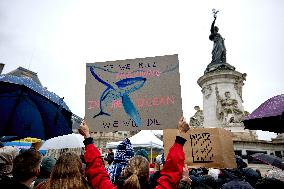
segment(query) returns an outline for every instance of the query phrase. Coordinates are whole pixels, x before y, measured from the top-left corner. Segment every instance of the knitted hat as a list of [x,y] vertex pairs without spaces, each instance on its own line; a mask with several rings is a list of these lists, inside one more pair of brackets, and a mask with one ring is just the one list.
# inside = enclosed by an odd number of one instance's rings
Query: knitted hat
[[139,155],[143,157],[144,157],[149,161],[148,157],[148,153],[145,149],[141,149],[137,151],[135,155],[135,156]]
[[134,155],[134,150],[130,141],[127,137],[126,139],[117,146],[117,149],[115,154],[113,163],[109,166],[107,171],[108,171],[110,178],[110,180],[113,182],[111,183],[117,184],[118,181],[121,174],[121,173],[127,164],[129,159],[133,157]]
[[125,140],[120,143],[117,147],[116,153],[115,153],[114,157],[114,161],[117,162],[123,162],[127,163],[128,160],[134,156],[134,150],[130,141],[127,137]]
[[53,157],[49,156],[48,157],[44,157],[41,163],[41,169],[42,169],[48,172],[52,172],[52,170],[54,166],[56,163],[56,161]]

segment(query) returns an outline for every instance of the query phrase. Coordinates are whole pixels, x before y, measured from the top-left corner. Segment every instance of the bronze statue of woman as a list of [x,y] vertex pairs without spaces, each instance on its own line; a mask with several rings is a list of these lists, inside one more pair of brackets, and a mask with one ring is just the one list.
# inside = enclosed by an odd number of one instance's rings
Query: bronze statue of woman
[[217,26],[215,26],[215,23],[217,16],[218,11],[213,10],[214,17],[214,21],[212,22],[211,29],[211,33],[209,37],[210,40],[214,42],[212,53],[212,58],[211,65],[214,64],[225,64],[226,62],[226,50],[224,42],[224,38],[218,33],[219,30]]

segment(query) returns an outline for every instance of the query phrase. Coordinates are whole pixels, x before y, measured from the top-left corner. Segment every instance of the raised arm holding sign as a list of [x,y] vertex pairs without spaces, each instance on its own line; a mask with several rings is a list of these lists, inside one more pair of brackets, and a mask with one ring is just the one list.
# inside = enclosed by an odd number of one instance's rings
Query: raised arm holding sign
[[[169,189],[176,188],[183,175],[183,171],[185,156],[183,149],[183,146],[186,141],[183,137],[189,129],[189,125],[182,117],[178,123],[177,132],[175,142],[169,151],[165,164],[161,172],[161,176],[158,181],[158,185],[154,189]],[[86,174],[90,181],[93,188],[108,189],[116,189],[116,186],[113,185],[109,179],[108,173],[106,171],[101,158],[99,150],[93,145],[93,140],[90,136],[90,131],[88,126],[84,121],[78,130],[79,130],[79,133],[83,135],[85,139],[84,143],[86,147],[86,150],[84,156],[87,165],[86,170]],[[121,186],[119,187],[124,189],[129,188],[149,188],[148,178],[149,176],[149,163],[147,159],[141,156],[135,156],[130,159],[122,175],[125,179]]]

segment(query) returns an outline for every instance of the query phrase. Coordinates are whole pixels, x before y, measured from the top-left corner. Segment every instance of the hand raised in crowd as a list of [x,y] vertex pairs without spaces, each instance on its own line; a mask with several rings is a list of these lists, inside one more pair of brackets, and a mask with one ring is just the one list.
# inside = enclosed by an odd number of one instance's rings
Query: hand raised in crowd
[[90,133],[89,128],[85,121],[83,121],[80,126],[78,130],[79,133],[83,136],[85,137],[83,138],[89,138],[90,137]]
[[181,180],[189,184],[191,184],[192,181],[189,176],[189,169],[187,164],[184,164],[183,171],[183,175]]

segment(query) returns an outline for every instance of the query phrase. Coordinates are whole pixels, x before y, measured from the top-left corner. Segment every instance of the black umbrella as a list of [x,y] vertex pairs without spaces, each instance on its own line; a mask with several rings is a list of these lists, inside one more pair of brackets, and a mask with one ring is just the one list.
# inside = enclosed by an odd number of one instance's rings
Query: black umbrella
[[68,107],[62,99],[55,94],[47,90],[29,78],[9,75],[0,75],[0,136],[16,136],[19,138],[32,137],[46,140],[50,138],[72,133],[72,122],[71,120],[72,114]]
[[283,94],[276,96],[269,99],[263,103],[255,110],[248,116],[247,116],[243,122],[244,124],[246,129],[268,131],[278,133],[284,133],[284,94]]
[[270,155],[262,153],[257,153],[250,156],[260,161],[273,166],[279,168],[283,170],[284,168],[284,160],[283,160],[280,158],[276,156],[272,155]]

